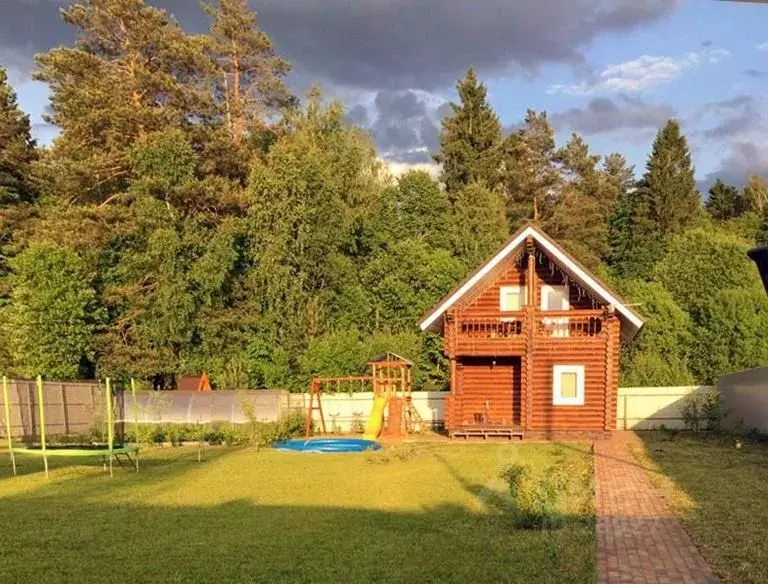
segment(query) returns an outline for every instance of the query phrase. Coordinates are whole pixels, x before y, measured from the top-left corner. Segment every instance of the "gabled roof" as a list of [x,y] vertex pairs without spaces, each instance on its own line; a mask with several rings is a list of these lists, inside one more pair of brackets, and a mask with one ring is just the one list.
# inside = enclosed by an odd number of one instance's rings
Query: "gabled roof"
[[578,262],[560,246],[536,226],[529,224],[515,233],[493,257],[467,278],[436,305],[418,324],[422,330],[439,330],[441,323],[440,317],[460,299],[477,285],[485,275],[523,244],[529,236],[563,269],[585,289],[591,292],[597,297],[613,307],[629,328],[629,337],[633,336],[643,326],[644,321],[613,292]]

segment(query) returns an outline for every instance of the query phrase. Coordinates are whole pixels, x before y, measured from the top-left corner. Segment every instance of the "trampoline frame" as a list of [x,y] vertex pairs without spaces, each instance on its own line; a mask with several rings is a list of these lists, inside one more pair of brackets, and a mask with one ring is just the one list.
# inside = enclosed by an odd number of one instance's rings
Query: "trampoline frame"
[[[106,377],[105,396],[107,427],[107,443],[99,447],[85,448],[79,448],[68,445],[59,447],[48,445],[46,439],[45,412],[42,376],[37,376],[36,380],[40,425],[40,445],[33,447],[13,445],[10,422],[11,418],[8,391],[8,383],[7,376],[2,377],[2,387],[5,410],[5,422],[8,445],[14,476],[17,474],[16,453],[43,457],[45,476],[49,479],[48,457],[102,457],[105,466],[113,477],[113,460],[122,466],[121,456],[125,456],[138,473],[139,469],[139,446],[138,441],[133,445],[119,444],[114,444],[114,411],[111,379]],[[134,408],[135,435],[138,440],[138,415],[135,381],[131,378],[131,391]],[[133,460],[130,454],[134,454]]]

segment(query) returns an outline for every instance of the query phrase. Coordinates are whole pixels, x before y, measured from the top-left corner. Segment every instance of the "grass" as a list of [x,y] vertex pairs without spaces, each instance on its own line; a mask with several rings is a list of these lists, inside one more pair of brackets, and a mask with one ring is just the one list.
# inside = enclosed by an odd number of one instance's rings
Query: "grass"
[[648,458],[663,475],[652,472],[652,479],[666,494],[698,548],[724,583],[743,584],[768,584],[768,539],[765,534],[768,523],[768,445],[745,441],[739,449],[734,438],[652,432],[642,434]]
[[[248,448],[212,448],[198,464],[195,449],[179,448],[153,449],[143,456],[140,474],[122,468],[111,480],[98,466],[66,466],[64,460],[52,461],[51,481],[43,479],[38,458],[23,458],[23,476],[9,477],[7,458],[0,455],[0,516],[4,530],[0,542],[3,583],[54,582],[366,582],[495,582],[586,583],[596,579],[591,459],[587,445],[525,444],[434,444],[406,445],[371,454],[321,455],[259,451]],[[499,472],[511,462],[524,462],[539,473],[559,458],[574,469],[563,511],[570,518],[563,529],[547,531],[515,530],[509,518],[510,496]]]

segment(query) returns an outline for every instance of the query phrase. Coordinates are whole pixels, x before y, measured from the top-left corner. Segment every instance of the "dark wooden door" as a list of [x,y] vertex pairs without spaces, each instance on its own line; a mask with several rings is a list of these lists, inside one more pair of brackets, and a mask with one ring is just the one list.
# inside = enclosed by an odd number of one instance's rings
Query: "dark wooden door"
[[498,425],[511,426],[520,424],[520,398],[521,392],[520,357],[464,357],[458,363],[459,390],[456,408],[458,425]]

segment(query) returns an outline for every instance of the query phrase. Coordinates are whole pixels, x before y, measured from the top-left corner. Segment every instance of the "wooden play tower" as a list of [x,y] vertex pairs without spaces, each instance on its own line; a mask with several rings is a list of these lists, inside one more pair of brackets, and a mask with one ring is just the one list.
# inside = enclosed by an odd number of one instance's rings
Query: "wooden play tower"
[[362,376],[326,377],[313,377],[310,390],[310,395],[305,432],[307,437],[311,436],[313,413],[318,413],[321,434],[327,433],[322,404],[322,393],[338,393],[358,391],[372,391],[375,397],[384,397],[386,404],[386,414],[382,434],[391,437],[401,437],[405,434],[420,431],[423,426],[423,421],[413,405],[412,398],[412,373],[413,363],[394,353],[388,352],[374,358],[367,363],[371,374]]

